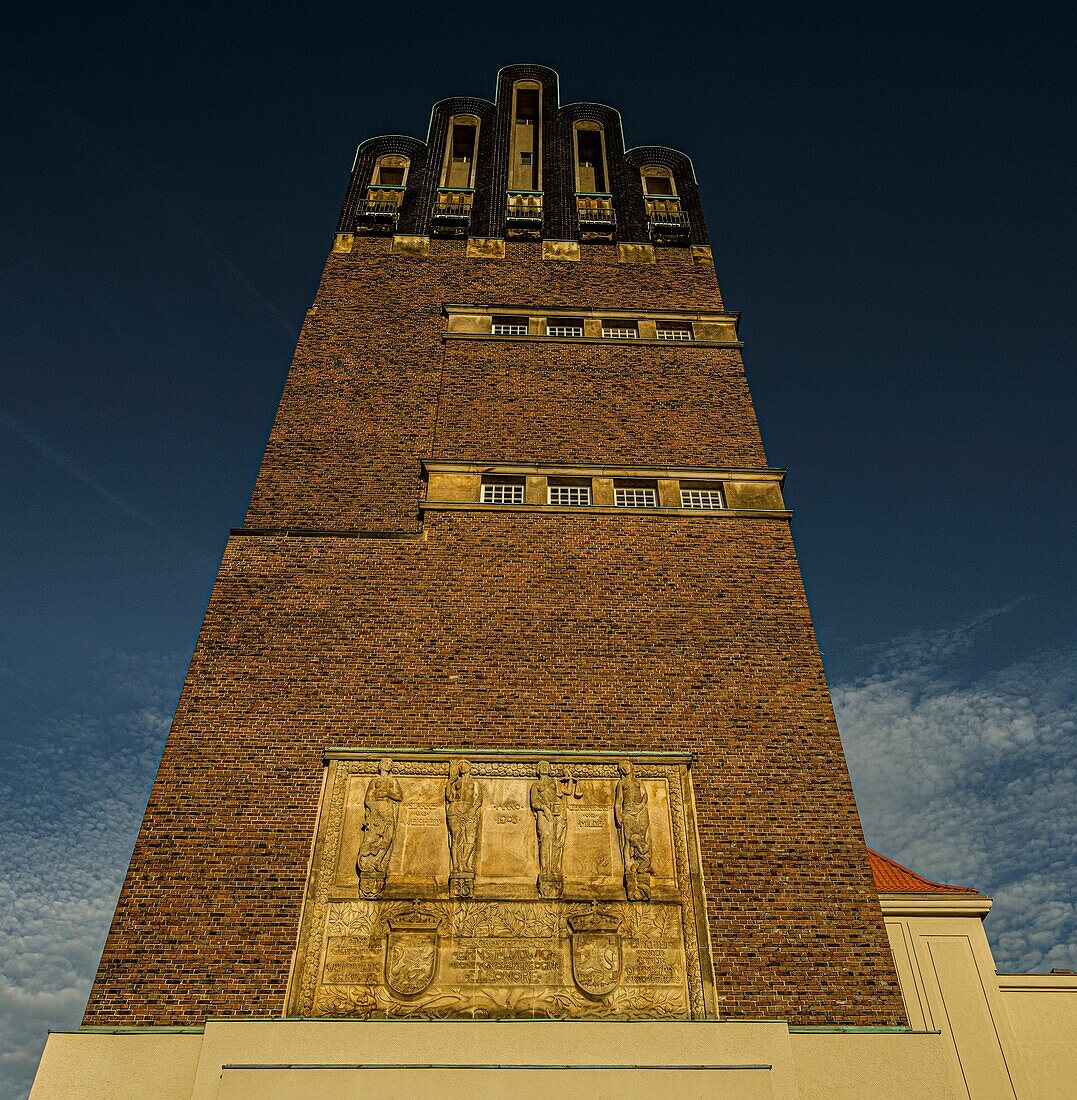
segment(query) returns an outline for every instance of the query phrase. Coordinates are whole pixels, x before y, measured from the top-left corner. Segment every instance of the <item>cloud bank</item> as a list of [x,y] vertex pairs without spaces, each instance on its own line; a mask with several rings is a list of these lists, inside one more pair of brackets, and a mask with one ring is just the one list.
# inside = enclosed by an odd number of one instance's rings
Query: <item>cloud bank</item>
[[174,657],[109,654],[97,670],[100,696],[85,700],[85,710],[62,717],[50,716],[3,733],[4,766],[0,773],[0,939],[0,1099],[17,1100],[27,1095],[48,1030],[78,1027],[161,750],[182,674],[182,663]]
[[849,682],[834,684],[832,693],[868,843],[932,879],[979,887],[996,901],[986,927],[1000,972],[1045,971],[1055,966],[1077,968],[1077,923],[1074,826],[1077,801],[1077,649],[1050,651],[987,673],[970,674],[963,659],[999,612],[949,630],[911,634],[876,651],[871,671]]

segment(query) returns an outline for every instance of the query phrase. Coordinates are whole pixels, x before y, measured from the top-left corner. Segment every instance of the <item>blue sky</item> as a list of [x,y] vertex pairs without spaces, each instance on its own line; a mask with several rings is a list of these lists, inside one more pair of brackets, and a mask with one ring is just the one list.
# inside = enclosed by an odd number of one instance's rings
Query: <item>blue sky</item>
[[727,305],[742,312],[748,371],[771,463],[786,467],[797,544],[869,841],[931,876],[981,886],[997,899],[987,927],[1004,970],[1076,965],[1073,872],[1075,620],[1071,490],[1074,380],[1072,82],[1061,7],[779,6],[543,6],[533,25],[516,10],[476,4],[458,21],[417,5],[405,16],[334,4],[311,11],[223,4],[201,13],[182,5],[9,8],[0,36],[8,139],[2,174],[0,469],[2,603],[0,615],[0,1098],[23,1095],[46,1027],[77,1023],[228,528],[240,523],[301,321],[313,294],[358,141],[381,132],[424,134],[432,101],[454,94],[490,95],[501,64],[537,60],[561,72],[563,100],[603,100],[622,110],[628,144],[671,144],[693,155]]

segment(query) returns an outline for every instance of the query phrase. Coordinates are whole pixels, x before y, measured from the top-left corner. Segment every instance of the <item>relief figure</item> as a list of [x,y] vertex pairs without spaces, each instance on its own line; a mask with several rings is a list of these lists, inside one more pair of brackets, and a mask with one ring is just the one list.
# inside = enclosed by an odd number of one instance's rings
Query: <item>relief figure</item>
[[392,761],[384,758],[379,764],[379,773],[369,782],[364,801],[365,813],[357,862],[360,896],[366,898],[379,898],[384,888],[386,875],[397,827],[399,807],[403,797],[398,780],[391,775]]
[[542,898],[560,898],[563,892],[562,860],[567,830],[567,811],[562,801],[567,797],[582,797],[576,790],[577,782],[571,775],[561,778],[554,776],[549,761],[541,761],[538,766],[538,779],[530,786],[530,807],[535,816],[539,855],[538,890]]
[[629,900],[646,900],[650,898],[652,873],[650,828],[648,812],[648,795],[641,781],[636,777],[632,761],[624,760],[619,765],[620,778],[616,785],[614,797],[614,814],[619,836],[625,872],[626,895]]
[[445,787],[446,818],[451,864],[448,886],[450,897],[469,897],[473,894],[475,860],[483,796],[479,784],[471,774],[471,765],[466,759],[450,761],[449,778]]

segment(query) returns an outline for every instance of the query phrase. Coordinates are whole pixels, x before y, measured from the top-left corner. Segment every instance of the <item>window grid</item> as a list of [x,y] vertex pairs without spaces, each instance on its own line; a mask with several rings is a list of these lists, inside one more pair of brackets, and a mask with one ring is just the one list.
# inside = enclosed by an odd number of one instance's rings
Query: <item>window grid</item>
[[487,504],[524,504],[524,485],[519,483],[499,482],[484,482],[482,485],[481,502]]
[[555,322],[551,321],[547,322],[547,336],[570,337],[583,337],[584,331],[582,322],[571,321],[563,319]]
[[552,505],[573,506],[589,506],[591,502],[591,486],[562,486],[550,485],[548,489],[548,503]]
[[526,319],[504,318],[496,318],[492,324],[492,334],[504,336],[523,336],[528,334],[528,323]]
[[615,487],[614,494],[614,502],[617,507],[655,507],[657,503],[656,489],[647,487]]
[[724,507],[720,489],[681,489],[680,491],[681,506],[685,508],[706,509],[716,509]]
[[638,327],[634,324],[624,324],[620,325],[603,323],[602,330],[602,334],[603,338],[627,339],[634,339],[638,338]]
[[660,340],[667,340],[688,341],[692,341],[692,331],[690,326],[686,325],[678,325],[659,322],[656,327],[657,337]]

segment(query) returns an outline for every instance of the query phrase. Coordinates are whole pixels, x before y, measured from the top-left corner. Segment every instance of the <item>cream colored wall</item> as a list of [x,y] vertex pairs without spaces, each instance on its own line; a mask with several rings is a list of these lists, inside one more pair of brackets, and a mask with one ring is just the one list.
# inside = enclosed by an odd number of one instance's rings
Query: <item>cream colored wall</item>
[[89,1033],[51,1034],[29,1100],[350,1100],[354,1097],[487,1098],[516,1095],[559,1098],[664,1094],[670,1098],[718,1096],[738,1100],[1077,1100],[1077,976],[997,976],[981,920],[991,906],[985,898],[882,896],[882,906],[913,1031],[790,1030],[783,1022],[688,1021],[349,1021],[315,1020],[208,1021],[203,1034],[168,1030],[129,1034]]
[[804,1032],[792,1034],[791,1040],[800,1100],[952,1100],[963,1095],[952,1082],[941,1037],[935,1034],[851,1033]]
[[947,1040],[951,1077],[962,1100],[1021,1100],[1025,1093],[1017,1049],[1003,1011],[995,977],[993,957],[981,921],[991,904],[981,897],[939,900],[935,897],[882,901],[885,921],[912,1027],[940,1031]]
[[126,1034],[78,1033],[54,1033],[49,1036],[30,1095],[30,1100],[190,1100],[204,1037],[198,1033],[176,1033],[163,1030],[158,1032]]
[[998,980],[1003,1007],[1011,1028],[1027,1078],[1031,1100],[1074,1100],[1077,1096],[1077,975],[1002,975]]
[[530,1069],[498,1067],[491,1069],[437,1069],[378,1070],[229,1070],[224,1073],[218,1100],[347,1100],[406,1097],[410,1100],[501,1100],[514,1097],[527,1097],[531,1100],[593,1100],[600,1097],[630,1098],[659,1094],[690,1098],[728,1097],[737,1100],[774,1100],[766,1069],[719,1070],[706,1068],[672,1070]]
[[551,1021],[266,1021],[208,1021],[203,1035],[165,1034],[158,1036],[85,1034],[52,1036],[32,1100],[333,1100],[356,1097],[479,1098],[525,1095],[556,1098],[664,1094],[671,1098],[722,1097],[731,1100],[840,1100],[869,1096],[876,1100],[952,1100],[941,1036],[905,1034],[792,1034],[782,1022],[670,1021]]
[[951,895],[881,895],[881,905],[911,1025],[914,1029],[938,1030],[945,1041],[951,1081],[963,1100],[1077,1100],[1077,977],[1046,975],[998,976],[983,922],[992,905],[985,896]]

